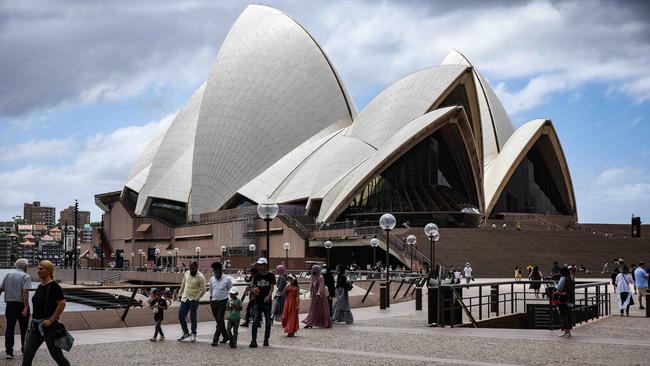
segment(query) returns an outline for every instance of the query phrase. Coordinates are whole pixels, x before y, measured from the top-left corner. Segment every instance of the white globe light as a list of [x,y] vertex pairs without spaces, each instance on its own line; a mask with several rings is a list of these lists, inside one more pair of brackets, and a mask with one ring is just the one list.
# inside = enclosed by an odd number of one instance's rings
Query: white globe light
[[287,242],[283,244],[283,247],[285,251],[288,251],[290,248],[290,243]]
[[227,249],[226,246],[222,245],[220,248],[221,252],[224,253],[225,253]]
[[406,238],[406,242],[411,246],[415,244],[417,240],[416,236],[411,234]]
[[377,247],[379,244],[379,240],[376,238],[372,238],[370,241],[370,245],[373,247]]
[[435,234],[433,233],[437,233],[438,231],[439,230],[437,225],[433,223],[429,223],[425,226],[424,231],[425,235],[430,238]]
[[160,255],[160,249],[158,248],[156,248],[155,251],[154,250],[156,256]]
[[195,251],[197,254],[201,252],[201,247],[197,246],[195,249]]
[[333,244],[332,242],[328,240],[329,241],[325,241],[324,246],[327,250],[328,249],[332,248]]
[[396,221],[395,217],[391,214],[388,213],[381,216],[379,222],[380,227],[385,230],[392,230],[396,225]]
[[257,209],[258,214],[260,218],[265,219],[272,219],[276,217],[278,213],[279,209],[278,204],[268,199],[258,204]]
[[249,250],[249,251],[254,252],[256,248],[255,244],[251,244],[248,246]]
[[432,236],[433,241],[436,242],[440,239],[440,235],[439,231],[435,231]]

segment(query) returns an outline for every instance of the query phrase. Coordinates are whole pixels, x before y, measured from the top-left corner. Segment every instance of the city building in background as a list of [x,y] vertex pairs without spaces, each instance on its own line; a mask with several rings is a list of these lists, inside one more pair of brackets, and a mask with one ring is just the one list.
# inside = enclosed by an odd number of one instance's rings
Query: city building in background
[[23,219],[26,224],[41,224],[46,225],[48,229],[52,227],[56,224],[56,213],[54,207],[49,207],[41,206],[41,202],[35,201],[31,203],[24,203],[24,214]]
[[11,221],[7,222],[0,222],[0,234],[7,234],[15,233],[17,232],[17,228],[15,222]]
[[[68,225],[73,225],[74,227],[75,221],[75,207],[76,206],[72,205],[67,208],[61,211],[60,212],[60,222],[62,226],[66,221]],[[90,224],[90,211],[79,211],[78,224],[78,228],[81,229],[86,224]]]

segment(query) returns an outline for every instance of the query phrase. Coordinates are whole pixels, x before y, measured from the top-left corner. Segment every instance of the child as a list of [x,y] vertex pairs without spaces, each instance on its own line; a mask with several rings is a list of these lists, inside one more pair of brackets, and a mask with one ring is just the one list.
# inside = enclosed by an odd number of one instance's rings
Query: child
[[161,324],[164,318],[164,310],[168,308],[167,300],[162,297],[162,292],[158,289],[154,289],[152,293],[152,297],[149,302],[149,305],[152,310],[154,314],[155,328],[154,336],[151,339],[152,343],[157,341],[157,335],[160,334],[160,341],[164,341],[165,337],[162,329]]
[[293,337],[299,328],[299,321],[298,317],[300,300],[299,295],[300,290],[297,278],[290,274],[288,278],[289,285],[284,288],[285,303],[283,308],[282,323],[285,333],[287,333],[287,337]]
[[230,298],[226,310],[229,311],[228,317],[227,328],[227,332],[229,339],[229,344],[231,348],[236,348],[237,346],[238,329],[241,315],[239,314],[242,309],[242,301],[237,297],[239,291],[237,287],[233,287],[229,290]]

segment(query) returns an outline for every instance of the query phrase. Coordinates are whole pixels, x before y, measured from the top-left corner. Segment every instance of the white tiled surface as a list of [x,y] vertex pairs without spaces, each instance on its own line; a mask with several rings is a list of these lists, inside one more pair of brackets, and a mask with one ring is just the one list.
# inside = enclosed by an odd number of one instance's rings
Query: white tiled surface
[[347,118],[351,121],[348,105],[334,72],[318,46],[299,24],[276,9],[251,4],[242,14],[231,29],[223,43],[208,79],[199,115],[192,173],[191,211],[193,215],[216,210],[238,190],[302,143],[334,122]]
[[205,86],[204,83],[192,96],[183,108],[179,111],[162,140],[153,160],[146,182],[140,192],[135,212],[142,215],[148,197],[157,197],[182,202],[188,202],[191,187],[192,165],[197,119]]

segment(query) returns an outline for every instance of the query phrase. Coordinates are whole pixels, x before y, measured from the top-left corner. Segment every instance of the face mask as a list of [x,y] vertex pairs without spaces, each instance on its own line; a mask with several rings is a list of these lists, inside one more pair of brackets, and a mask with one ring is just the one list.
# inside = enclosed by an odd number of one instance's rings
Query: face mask
[[326,269],[321,269],[321,274],[324,274],[322,275],[326,274],[327,270],[326,272]]

